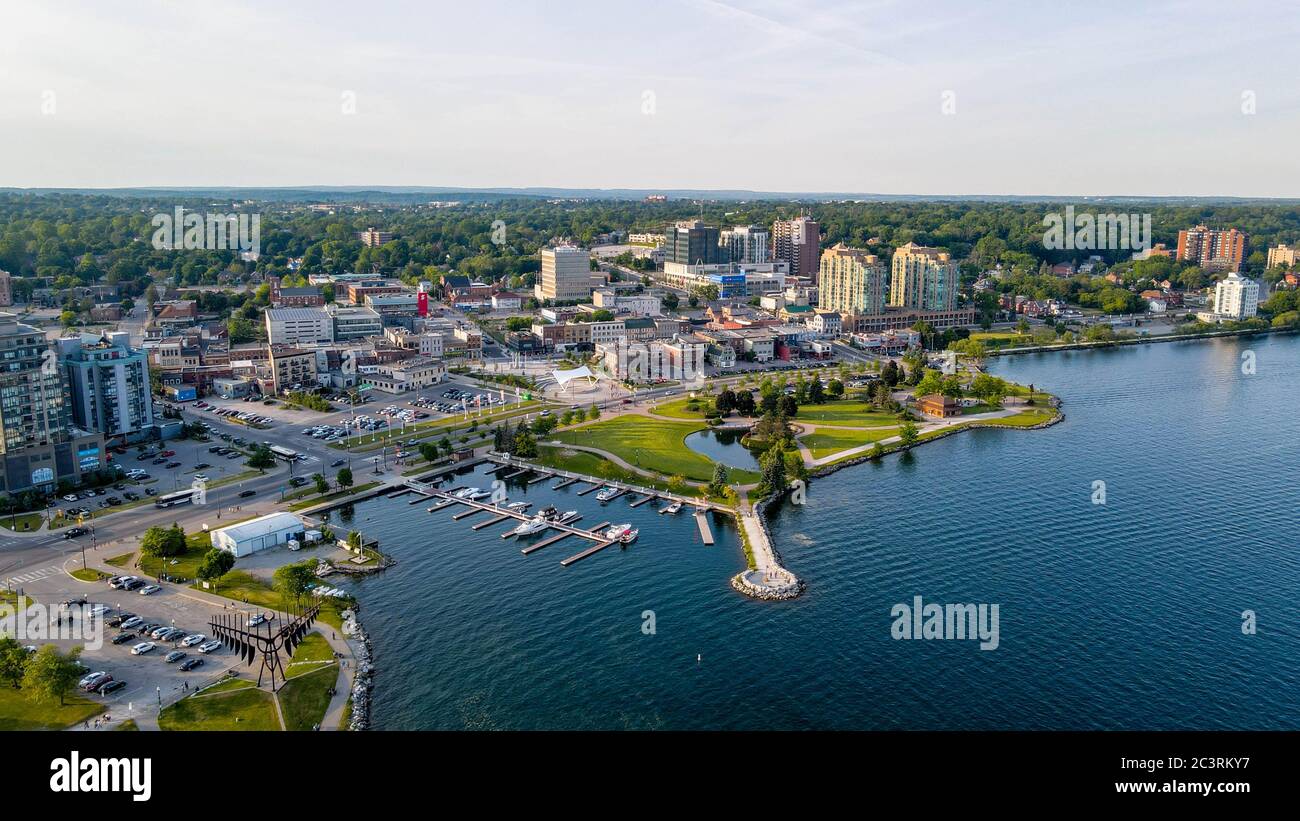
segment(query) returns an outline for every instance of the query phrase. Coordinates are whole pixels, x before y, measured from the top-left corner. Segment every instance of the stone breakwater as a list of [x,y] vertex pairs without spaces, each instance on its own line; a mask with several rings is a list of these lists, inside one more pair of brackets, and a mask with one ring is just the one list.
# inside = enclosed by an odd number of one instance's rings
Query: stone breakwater
[[342,632],[353,640],[355,669],[353,679],[351,698],[352,706],[348,729],[356,731],[369,729],[371,698],[374,669],[372,660],[373,652],[370,639],[358,621],[354,611],[345,611]]
[[750,548],[754,555],[756,567],[742,572],[732,577],[731,585],[736,591],[757,599],[774,601],[795,599],[805,591],[805,583],[783,566],[768,529],[764,511],[770,503],[780,498],[781,493],[775,493],[757,503],[749,514],[740,513],[738,523],[748,536]]

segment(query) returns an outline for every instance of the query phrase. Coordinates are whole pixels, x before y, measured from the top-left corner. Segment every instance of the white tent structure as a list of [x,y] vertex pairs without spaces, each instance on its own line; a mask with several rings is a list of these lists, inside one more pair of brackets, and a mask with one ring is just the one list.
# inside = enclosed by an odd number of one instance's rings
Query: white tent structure
[[576,379],[586,378],[589,385],[598,380],[594,373],[585,365],[577,368],[565,370],[553,370],[552,374],[556,382],[560,388],[564,388],[568,383]]

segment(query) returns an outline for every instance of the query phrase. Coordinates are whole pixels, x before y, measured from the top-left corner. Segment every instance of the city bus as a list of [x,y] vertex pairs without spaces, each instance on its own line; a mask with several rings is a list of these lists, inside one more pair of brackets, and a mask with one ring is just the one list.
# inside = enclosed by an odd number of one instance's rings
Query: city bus
[[193,502],[194,496],[197,491],[193,488],[161,495],[155,499],[155,508],[164,508]]
[[287,462],[292,462],[298,459],[299,454],[293,450],[279,446],[272,445],[268,448],[274,456]]

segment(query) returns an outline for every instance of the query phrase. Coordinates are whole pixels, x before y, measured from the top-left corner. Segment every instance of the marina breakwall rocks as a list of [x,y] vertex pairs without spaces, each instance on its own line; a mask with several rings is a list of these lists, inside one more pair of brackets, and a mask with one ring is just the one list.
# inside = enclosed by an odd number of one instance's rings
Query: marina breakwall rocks
[[351,695],[352,706],[348,729],[354,731],[359,731],[369,729],[374,670],[372,645],[370,639],[357,619],[355,611],[349,610],[344,615],[343,633],[354,641],[354,659],[355,667]]
[[756,503],[750,513],[738,512],[738,524],[745,533],[757,567],[740,572],[731,578],[731,586],[739,592],[753,598],[771,601],[791,600],[802,594],[806,588],[805,583],[781,564],[781,558],[773,543],[764,512],[769,504],[779,499],[783,493],[776,493]]

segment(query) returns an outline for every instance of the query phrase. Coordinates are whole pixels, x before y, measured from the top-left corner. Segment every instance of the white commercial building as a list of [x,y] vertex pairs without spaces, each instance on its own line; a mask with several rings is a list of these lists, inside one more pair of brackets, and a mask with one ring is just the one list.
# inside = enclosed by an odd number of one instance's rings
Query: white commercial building
[[258,551],[286,543],[291,539],[301,539],[306,529],[302,520],[296,515],[285,512],[277,512],[210,532],[210,540],[213,547],[231,552],[237,557],[243,557]]
[[322,342],[327,343],[334,341],[334,325],[332,317],[324,308],[282,308],[265,310],[265,319],[269,344],[302,345]]
[[540,300],[565,301],[588,300],[599,275],[591,271],[589,250],[571,246],[558,246],[541,250],[541,270],[535,285],[535,297]]

